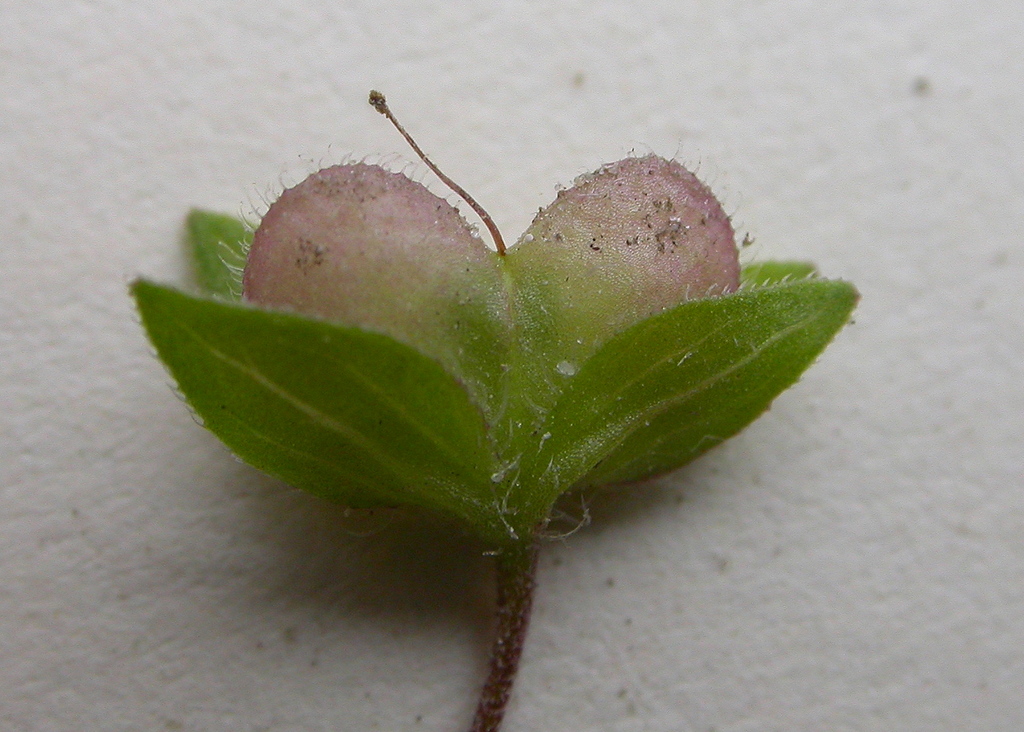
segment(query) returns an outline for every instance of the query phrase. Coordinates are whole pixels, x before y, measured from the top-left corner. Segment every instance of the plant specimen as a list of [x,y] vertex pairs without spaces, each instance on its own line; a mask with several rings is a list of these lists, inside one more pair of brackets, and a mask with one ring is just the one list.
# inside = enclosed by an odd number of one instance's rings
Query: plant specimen
[[741,268],[731,222],[710,190],[679,163],[651,155],[626,158],[580,178],[540,212],[514,246],[507,247],[487,213],[428,159],[395,119],[381,94],[371,91],[370,103],[394,123],[426,164],[480,215],[496,246],[487,247],[454,207],[409,178],[363,162],[333,166],[313,174],[273,202],[253,234],[232,217],[193,211],[188,222],[203,294],[196,296],[140,279],[132,288],[148,335],[201,422],[246,462],[295,486],[353,508],[408,505],[458,521],[494,554],[498,592],[498,631],[472,732],[498,731],[522,650],[530,610],[538,546],[555,502],[563,493],[634,481],[678,468],[748,425],[812,363],[850,316],[859,295],[849,283],[822,279],[805,263],[768,262]]

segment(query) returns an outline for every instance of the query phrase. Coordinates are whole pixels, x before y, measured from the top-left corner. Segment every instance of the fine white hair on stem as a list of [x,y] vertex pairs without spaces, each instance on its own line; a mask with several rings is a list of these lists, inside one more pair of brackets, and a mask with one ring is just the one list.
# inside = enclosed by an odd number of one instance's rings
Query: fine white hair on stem
[[[539,534],[540,538],[552,541],[563,541],[589,525],[592,520],[591,514],[584,495],[580,493],[578,497],[580,502],[580,516],[578,517],[572,515],[562,508],[557,506],[552,508],[548,524]],[[572,524],[571,528],[563,531],[551,530],[551,523],[558,521]]]

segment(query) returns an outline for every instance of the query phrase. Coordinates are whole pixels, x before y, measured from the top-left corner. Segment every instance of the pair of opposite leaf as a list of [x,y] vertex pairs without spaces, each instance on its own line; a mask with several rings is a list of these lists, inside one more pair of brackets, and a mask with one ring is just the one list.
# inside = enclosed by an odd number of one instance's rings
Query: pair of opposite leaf
[[816,278],[813,267],[800,263],[768,263],[740,268],[732,225],[715,197],[693,174],[674,161],[648,156],[627,158],[581,178],[541,212],[512,248],[489,249],[452,205],[405,176],[360,163],[328,167],[282,193],[251,236],[236,219],[195,211],[188,220],[204,296],[197,297],[141,280],[133,286],[144,324],[157,350],[203,423],[245,461],[300,488],[353,507],[411,505],[456,518],[494,549],[533,543],[557,498],[565,491],[638,480],[679,467],[746,426],[806,369],[848,319],[858,297],[851,284]]

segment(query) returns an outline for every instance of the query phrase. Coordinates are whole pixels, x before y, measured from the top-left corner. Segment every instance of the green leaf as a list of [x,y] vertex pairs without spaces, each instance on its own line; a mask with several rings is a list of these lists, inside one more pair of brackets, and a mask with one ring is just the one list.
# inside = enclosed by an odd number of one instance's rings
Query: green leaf
[[239,300],[242,290],[242,276],[248,251],[252,241],[252,230],[242,221],[230,216],[201,210],[191,210],[186,221],[187,234],[195,264],[198,283],[204,293],[232,300]]
[[148,335],[202,422],[242,459],[292,485],[354,507],[404,504],[418,506],[463,519],[483,538],[496,542],[509,541],[491,478],[497,463],[480,410],[470,402],[466,392],[438,363],[387,336],[308,318],[195,297],[141,280],[132,287]]
[[519,477],[523,485],[536,485],[530,503],[538,510],[568,488],[634,481],[681,466],[742,429],[764,411],[778,394],[794,383],[846,322],[859,296],[853,286],[843,282],[811,279],[795,283],[743,291],[728,296],[688,302],[640,323],[612,338],[585,364],[567,386],[546,421],[539,449]]
[[804,262],[782,261],[768,261],[746,265],[741,269],[740,278],[741,288],[764,287],[797,281],[817,276],[817,269],[813,264]]
[[[489,400],[478,399],[473,385],[446,364],[386,335],[302,316],[191,296],[142,281],[133,287],[149,335],[198,416],[243,460],[300,488],[354,507],[415,505],[462,519],[484,540],[497,544],[520,540],[546,519],[552,503],[565,490],[614,482],[629,482],[678,467],[746,426],[804,371],[847,320],[858,296],[850,284],[808,278],[814,269],[799,263],[766,263],[746,273],[747,287],[731,295],[688,302],[637,323],[611,338],[573,369],[562,369],[541,330],[517,327],[503,382],[491,384]],[[488,338],[493,352],[501,359],[500,339]],[[515,292],[516,278],[505,278]]]

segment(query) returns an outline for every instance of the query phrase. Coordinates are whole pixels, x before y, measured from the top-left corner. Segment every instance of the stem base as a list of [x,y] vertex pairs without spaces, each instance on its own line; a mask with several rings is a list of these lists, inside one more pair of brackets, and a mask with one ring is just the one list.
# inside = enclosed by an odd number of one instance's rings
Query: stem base
[[497,632],[491,654],[489,675],[482,689],[477,709],[470,732],[499,732],[523,650],[533,599],[538,552],[536,542],[532,540],[529,545],[507,549],[497,556],[496,571],[498,608],[497,613]]

